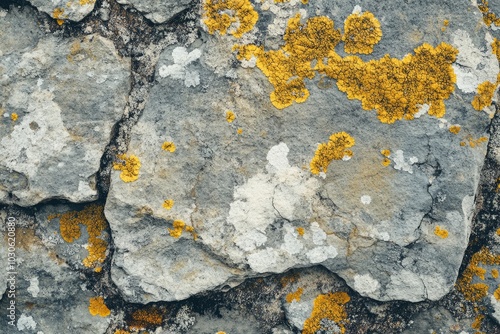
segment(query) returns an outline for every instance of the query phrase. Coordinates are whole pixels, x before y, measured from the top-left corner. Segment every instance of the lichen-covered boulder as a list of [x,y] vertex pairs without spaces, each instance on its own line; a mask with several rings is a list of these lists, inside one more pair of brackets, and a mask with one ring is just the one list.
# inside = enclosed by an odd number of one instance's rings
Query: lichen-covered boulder
[[145,15],[145,17],[155,23],[163,23],[178,14],[182,11],[189,7],[192,0],[117,0],[117,2],[123,5],[129,5],[133,7]]
[[[130,60],[119,56],[111,41],[97,35],[65,39],[49,35],[44,36],[38,28],[32,12],[27,9],[20,11],[13,8],[0,19],[0,83],[2,87],[0,94],[1,125],[0,130],[0,202],[28,206],[52,198],[66,199],[75,202],[94,200],[97,196],[95,176],[99,168],[101,156],[110,138],[112,126],[119,120],[125,106],[130,85]],[[13,33],[23,26],[22,33]]]
[[488,140],[487,128],[491,118],[489,89],[480,90],[486,80],[496,87],[498,62],[491,46],[492,38],[482,25],[482,17],[477,7],[453,1],[419,4],[364,2],[362,7],[324,1],[263,2],[256,5],[249,1],[206,1],[202,4],[201,23],[207,34],[191,45],[173,45],[165,49],[158,62],[157,83],[153,88],[143,115],[133,130],[128,153],[117,158],[105,211],[116,247],[111,276],[128,301],[139,302],[183,299],[199,292],[237,283],[245,278],[320,264],[344,278],[359,294],[380,300],[438,300],[450,290],[456,279],[470,232],[471,213]]

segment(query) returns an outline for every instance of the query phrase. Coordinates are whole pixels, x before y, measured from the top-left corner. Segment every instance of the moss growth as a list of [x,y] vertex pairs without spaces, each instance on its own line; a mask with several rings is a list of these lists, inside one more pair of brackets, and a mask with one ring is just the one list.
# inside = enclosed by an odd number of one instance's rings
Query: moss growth
[[373,52],[373,47],[382,39],[382,32],[380,23],[371,12],[365,12],[363,13],[354,13],[348,16],[344,24],[344,34],[342,38],[344,42],[344,49],[346,53],[352,53],[369,54]]
[[210,34],[214,34],[217,30],[221,35],[225,35],[233,24],[237,22],[237,28],[229,32],[236,38],[241,38],[243,34],[252,30],[258,19],[258,14],[254,9],[250,1],[251,0],[205,0],[203,4],[203,22],[207,27]]
[[132,182],[137,180],[139,176],[139,172],[141,165],[139,158],[134,155],[128,156],[124,154],[120,154],[122,155],[118,155],[118,158],[124,162],[120,163],[113,163],[113,169],[121,171],[120,176],[123,182]]
[[294,292],[288,293],[286,297],[286,301],[289,303],[290,303],[295,300],[296,302],[300,301],[302,293],[303,293],[303,289],[304,288],[300,287]]
[[445,229],[439,226],[436,226],[434,230],[434,234],[439,237],[443,239],[448,238],[449,232]]
[[321,328],[320,320],[327,319],[334,321],[339,326],[341,333],[345,333],[345,324],[347,321],[347,314],[344,305],[351,300],[348,294],[344,292],[337,292],[335,293],[321,294],[315,298],[312,312],[309,318],[304,323],[302,334],[316,334]]
[[162,145],[162,149],[164,150],[172,153],[175,152],[176,148],[176,145],[172,142],[164,142]]
[[104,298],[100,296],[91,298],[90,297],[89,306],[88,308],[90,313],[93,316],[100,315],[98,316],[104,317],[109,316],[111,312],[104,302]]
[[328,143],[319,144],[314,156],[310,163],[310,169],[313,174],[319,174],[321,171],[326,173],[328,166],[332,160],[341,160],[345,157],[352,157],[353,153],[352,151],[347,149],[355,144],[355,139],[345,132],[340,132],[331,135]]

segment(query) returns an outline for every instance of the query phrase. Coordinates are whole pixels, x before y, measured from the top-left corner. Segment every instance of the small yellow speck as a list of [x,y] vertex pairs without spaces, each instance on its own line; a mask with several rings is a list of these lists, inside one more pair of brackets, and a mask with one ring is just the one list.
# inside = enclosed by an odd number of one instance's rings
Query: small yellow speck
[[454,134],[458,134],[460,132],[461,128],[461,126],[459,125],[454,125],[450,126],[448,130],[452,133]]
[[16,121],[18,118],[18,114],[16,113],[12,113],[11,116],[10,115],[12,121]]
[[230,110],[226,112],[226,120],[228,123],[232,123],[236,118],[235,113]]
[[381,149],[381,154],[386,157],[389,157],[390,155],[390,150],[386,149],[382,150]]
[[168,210],[172,209],[172,208],[174,204],[174,200],[170,199],[168,199],[164,201],[162,205],[163,207],[164,208]]
[[449,233],[448,232],[446,229],[439,227],[441,226],[436,226],[434,232],[434,234],[443,239],[447,238]]
[[443,22],[444,27],[445,26],[448,26],[449,24],[449,20],[447,19],[446,18]]
[[162,149],[166,151],[168,151],[172,153],[175,152],[176,148],[176,145],[172,142],[164,142],[162,145]]
[[95,270],[93,271],[98,273],[102,271],[102,267],[97,267],[94,269]]
[[237,130],[237,134],[241,135],[243,133],[243,129],[242,128],[238,128]]
[[301,236],[303,236],[305,232],[305,229],[303,227],[300,227],[296,228],[297,233]]
[[499,277],[499,271],[496,269],[492,269],[491,272],[491,276],[496,279],[497,278]]
[[390,159],[386,158],[384,158],[382,162],[382,165],[386,167],[390,165],[391,161]]

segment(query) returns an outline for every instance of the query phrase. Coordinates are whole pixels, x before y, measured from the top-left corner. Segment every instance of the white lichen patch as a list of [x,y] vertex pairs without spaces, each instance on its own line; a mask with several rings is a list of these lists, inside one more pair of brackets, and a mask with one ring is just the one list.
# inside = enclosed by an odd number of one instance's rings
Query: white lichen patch
[[39,282],[38,277],[34,277],[27,280],[30,282],[30,286],[27,289],[27,290],[32,296],[36,298],[37,297],[40,290],[39,287]]
[[248,255],[247,259],[249,264],[253,271],[260,273],[271,271],[274,271],[277,263],[277,255],[275,250],[271,248],[267,248],[262,250],[257,251]]
[[19,318],[17,322],[17,328],[19,331],[30,330],[34,330],[36,327],[36,323],[33,318],[32,316],[27,316],[23,313]]
[[415,273],[406,269],[404,269],[400,272],[390,276],[390,283],[386,287],[386,294],[392,298],[398,295],[403,290],[407,292],[406,300],[411,301],[418,301],[422,300],[425,296],[425,287],[423,283],[421,278]]
[[354,278],[354,286],[355,290],[361,294],[369,295],[375,293],[380,287],[380,283],[369,274],[365,274],[363,275],[355,275]]
[[405,159],[404,154],[402,150],[398,150],[391,154],[391,157],[395,164],[393,169],[400,170],[407,172],[411,174],[413,173],[413,169],[412,165],[418,162],[418,158],[414,156],[409,158],[407,163]]
[[176,47],[172,52],[172,57],[175,64],[169,65],[162,65],[159,69],[159,75],[163,78],[170,77],[174,79],[184,80],[185,87],[195,87],[200,84],[200,79],[199,72],[195,70],[187,70],[188,65],[194,62],[200,58],[201,54],[201,49],[195,49],[188,53],[187,49],[184,47]]
[[327,238],[327,234],[322,230],[317,222],[312,222],[311,224],[311,228],[312,240],[315,245],[323,245]]
[[423,104],[421,105],[420,105],[417,113],[412,116],[415,118],[420,118],[422,115],[427,114],[430,108],[430,105],[428,104]]
[[309,260],[312,264],[320,263],[326,261],[326,260],[335,258],[338,254],[337,249],[333,246],[322,246],[311,249],[306,254],[306,255]]
[[307,12],[304,8],[298,9],[302,2],[299,0],[292,0],[285,2],[277,3],[273,0],[266,0],[261,3],[261,10],[270,12],[274,14],[274,18],[272,23],[268,25],[267,32],[270,36],[275,37],[284,35],[286,28],[288,20],[293,17],[298,13],[300,13],[302,19],[307,18]]
[[281,246],[281,249],[285,251],[291,255],[294,255],[299,253],[303,250],[304,246],[302,242],[298,239],[297,234],[294,228],[290,226],[286,226],[284,227],[285,233],[284,238],[284,242]]
[[367,195],[362,195],[360,199],[360,202],[365,205],[369,205],[370,204],[372,200],[371,196]]
[[[487,43],[487,50],[481,50],[475,46],[471,38],[467,32],[459,29],[453,34],[453,46],[459,50],[455,63],[452,65],[456,75],[457,79],[456,83],[459,89],[466,93],[475,93],[479,84],[486,81],[496,82],[496,77],[499,72],[499,63],[492,51],[491,42]],[[491,36],[486,33],[486,41],[491,40]]]

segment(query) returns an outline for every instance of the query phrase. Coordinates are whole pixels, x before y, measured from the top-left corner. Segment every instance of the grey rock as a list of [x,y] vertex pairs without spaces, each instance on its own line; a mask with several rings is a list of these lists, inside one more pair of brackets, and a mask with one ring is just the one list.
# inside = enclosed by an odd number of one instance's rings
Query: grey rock
[[188,8],[192,1],[193,0],[117,0],[118,3],[125,5],[129,5],[133,7],[145,15],[145,17],[155,23],[163,23],[176,15],[180,12]]
[[[269,99],[272,88],[264,75],[249,62],[238,62],[231,51],[232,44],[256,41],[268,50],[283,36],[278,33],[265,35],[268,20],[261,23],[239,41],[231,36],[207,35],[187,48],[179,45],[167,48],[160,57],[157,73],[158,82],[153,88],[143,115],[132,132],[128,154],[140,157],[141,167],[137,181],[124,183],[117,172],[113,173],[106,211],[117,249],[112,269],[112,278],[129,301],[145,303],[160,300],[178,300],[203,291],[233,285],[248,277],[321,264],[346,280],[347,284],[362,295],[379,300],[436,301],[449,292],[455,282],[468,240],[476,190],[486,150],[486,143],[468,142],[485,136],[490,119],[487,113],[474,111],[471,103],[477,84],[496,79],[499,64],[491,50],[489,33],[483,28],[475,29],[482,18],[477,8],[451,1],[404,4],[367,1],[361,9],[373,12],[381,23],[384,36],[371,55],[361,57],[365,61],[382,58],[385,53],[400,58],[425,42],[435,46],[445,41],[460,51],[453,67],[458,79],[454,94],[445,100],[446,115],[440,119],[424,114],[411,121],[403,120],[390,124],[380,123],[373,111],[362,110],[358,100],[349,100],[333,83],[327,88],[319,75],[306,83],[310,95],[306,102],[280,110],[274,108]],[[348,132],[356,141],[353,157],[347,161],[333,161],[325,175],[317,176],[310,173],[309,164],[319,143],[326,143],[331,133]],[[338,28],[353,9],[352,5],[319,1],[312,6],[304,6],[307,16],[328,15]],[[175,220],[181,220],[196,231],[196,240],[185,230],[178,239],[168,234]],[[436,15],[451,22],[443,33],[440,25],[430,26],[423,22],[435,22]],[[270,12],[256,6],[262,18],[279,16],[281,6]],[[390,166],[382,166],[382,149],[391,149]],[[176,152],[161,150],[163,142],[175,142]],[[230,124],[225,119],[227,110],[233,110],[237,118]],[[161,206],[167,198],[176,202],[170,211]],[[448,128],[459,123],[462,131],[453,135]],[[438,227],[446,230],[449,236],[442,238],[435,233]],[[298,12],[298,1],[282,6],[296,6]]]
[[[0,202],[28,206],[52,198],[66,199],[74,202],[89,201],[97,198],[95,175],[99,168],[101,156],[110,137],[111,128],[119,119],[125,106],[130,85],[130,60],[119,56],[111,41],[97,35],[65,39],[49,35],[43,36],[37,27],[32,13],[27,10],[21,12],[12,8],[6,15],[0,18],[0,42],[2,46],[0,58],[0,106],[3,125],[0,129]],[[12,33],[20,26],[28,27],[22,34]],[[10,119],[17,114],[17,120]]]
[[48,14],[53,18],[57,20],[62,20],[58,23],[61,24],[66,19],[77,22],[81,20],[87,16],[93,9],[96,1],[94,0],[77,0],[73,1],[59,0],[50,1],[38,0],[29,0],[29,2],[39,10],[44,12]]

